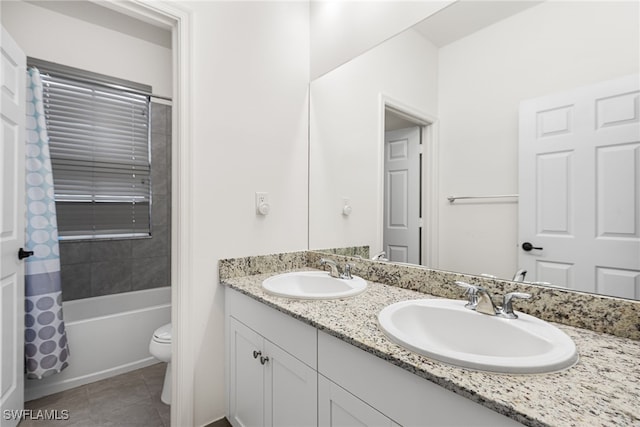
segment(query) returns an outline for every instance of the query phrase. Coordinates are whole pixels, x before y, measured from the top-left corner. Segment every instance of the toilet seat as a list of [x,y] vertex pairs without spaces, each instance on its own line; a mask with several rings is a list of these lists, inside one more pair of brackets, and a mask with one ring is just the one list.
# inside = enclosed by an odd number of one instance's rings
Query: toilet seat
[[171,332],[171,322],[157,329],[154,333],[152,338],[155,342],[163,344],[170,344],[172,335]]

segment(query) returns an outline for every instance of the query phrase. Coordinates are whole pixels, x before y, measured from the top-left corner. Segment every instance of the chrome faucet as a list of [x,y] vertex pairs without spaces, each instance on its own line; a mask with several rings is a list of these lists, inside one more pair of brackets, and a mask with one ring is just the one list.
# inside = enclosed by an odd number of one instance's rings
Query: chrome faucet
[[335,278],[346,279],[352,279],[351,270],[353,265],[346,263],[342,275],[339,271],[337,263],[334,260],[322,258],[319,263],[323,266],[328,265],[330,266],[330,276]]
[[515,298],[528,299],[532,296],[527,293],[514,292],[508,293],[503,297],[503,302],[502,306],[496,306],[493,301],[490,293],[482,287],[470,284],[460,281],[456,281],[455,284],[465,288],[465,292],[468,296],[468,301],[465,307],[487,315],[497,316],[510,319],[516,319],[518,316],[513,312],[512,301]]
[[515,273],[513,279],[511,280],[518,282],[524,282],[525,277],[527,273],[527,270],[523,269],[520,269]]
[[372,261],[388,261],[388,259],[386,257],[386,252],[384,251],[382,251],[378,253],[371,258]]

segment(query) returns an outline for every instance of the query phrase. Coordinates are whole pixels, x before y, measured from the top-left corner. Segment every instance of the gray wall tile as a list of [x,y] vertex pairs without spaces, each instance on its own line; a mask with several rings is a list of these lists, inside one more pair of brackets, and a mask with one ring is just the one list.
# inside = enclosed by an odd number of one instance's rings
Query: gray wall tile
[[152,238],[148,239],[137,239],[132,242],[132,255],[133,259],[163,256],[169,255],[169,234],[167,226],[159,226],[152,229]]
[[162,226],[166,226],[170,224],[170,205],[168,196],[158,195],[154,195],[152,203],[152,212],[151,216],[152,220],[152,233],[156,226],[157,227]]
[[169,135],[162,133],[157,133],[153,132],[155,133],[151,133],[151,144],[152,150],[151,154],[152,164],[159,161],[166,165],[168,157],[167,153],[170,149],[169,143],[170,139]]
[[62,241],[59,242],[60,252],[60,261],[61,265],[73,264],[86,263],[91,261],[91,250],[90,252],[91,242],[76,242]]
[[132,275],[132,290],[138,290],[147,289],[165,286],[169,285],[169,259],[168,255],[163,257],[156,257],[136,259],[133,260]]
[[151,133],[160,133],[165,134],[169,133],[169,123],[171,112],[170,107],[162,104],[152,103],[151,106]]
[[166,131],[167,135],[172,135],[172,110],[170,106],[166,106],[167,111],[166,122]]
[[152,167],[151,174],[151,178],[152,190],[153,194],[158,195],[165,195],[169,194],[170,190],[169,183],[169,175],[167,163],[166,156],[158,156],[158,160],[154,162]]
[[92,296],[98,296],[118,293],[127,292],[132,290],[131,272],[132,267],[130,262],[122,262],[117,260],[115,261],[91,262],[91,284]]
[[127,239],[128,240],[113,240],[95,241],[91,243],[91,260],[95,262],[98,261],[119,260],[128,259],[131,257],[132,249],[132,241]]
[[69,301],[79,299],[87,298],[92,296],[91,281],[91,265],[87,263],[83,264],[65,264],[61,265],[61,272],[62,294],[64,301]]

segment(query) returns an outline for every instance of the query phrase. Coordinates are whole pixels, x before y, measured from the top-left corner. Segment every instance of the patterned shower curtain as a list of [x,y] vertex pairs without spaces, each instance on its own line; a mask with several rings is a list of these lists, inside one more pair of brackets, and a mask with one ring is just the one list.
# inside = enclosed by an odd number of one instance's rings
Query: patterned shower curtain
[[33,256],[25,259],[25,366],[28,379],[41,379],[61,371],[68,366],[69,351],[63,317],[59,251],[56,212],[54,198],[53,179],[43,102],[43,89],[39,71],[35,68],[30,68],[27,74],[26,113],[26,200],[27,206],[26,229],[26,250],[35,252]]

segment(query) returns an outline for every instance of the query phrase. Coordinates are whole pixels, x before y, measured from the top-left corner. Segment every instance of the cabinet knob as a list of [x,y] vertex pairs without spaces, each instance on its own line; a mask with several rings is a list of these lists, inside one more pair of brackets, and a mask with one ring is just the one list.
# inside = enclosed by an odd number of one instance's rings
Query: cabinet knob
[[255,351],[254,349],[253,354],[254,359],[255,359],[259,358],[257,357],[262,355],[261,351]]
[[260,359],[260,363],[263,365],[269,361],[269,357],[268,356],[264,357],[261,356]]

